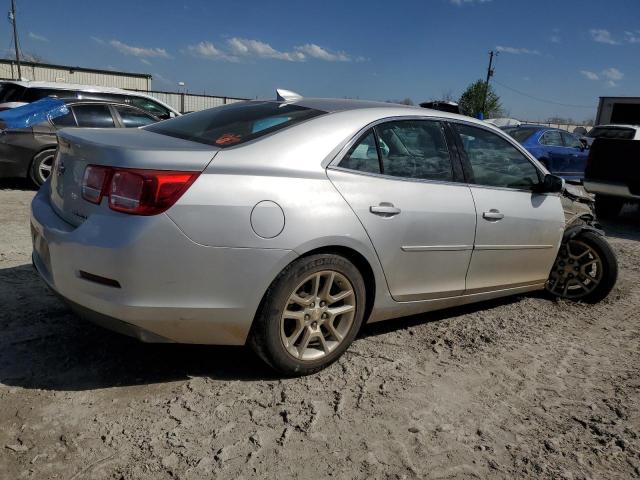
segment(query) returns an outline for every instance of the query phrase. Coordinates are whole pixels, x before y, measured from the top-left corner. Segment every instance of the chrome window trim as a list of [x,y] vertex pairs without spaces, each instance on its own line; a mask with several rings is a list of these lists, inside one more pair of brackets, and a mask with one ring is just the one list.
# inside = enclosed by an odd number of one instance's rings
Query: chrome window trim
[[522,192],[534,195],[554,196],[559,197],[561,193],[535,193],[528,189],[491,186],[465,182],[430,180],[432,179],[419,179],[394,176],[378,173],[366,172],[340,167],[339,164],[350,149],[361,137],[368,130],[380,124],[392,121],[414,120],[437,121],[453,124],[461,124],[485,130],[497,135],[505,140],[514,147],[543,175],[549,173],[542,164],[525,149],[507,134],[498,129],[461,119],[436,116],[407,115],[405,116],[394,116],[381,118],[367,124],[361,128],[343,145],[329,162],[325,168],[353,174],[370,176],[401,181],[409,181],[423,183],[431,183],[456,186],[463,186],[515,192]]
[[418,183],[437,184],[453,186],[468,186],[468,184],[461,182],[447,181],[427,179],[413,178],[395,176],[377,173],[360,171],[337,166],[330,166],[326,168],[328,169],[357,175],[362,175],[381,178],[382,179],[410,182]]

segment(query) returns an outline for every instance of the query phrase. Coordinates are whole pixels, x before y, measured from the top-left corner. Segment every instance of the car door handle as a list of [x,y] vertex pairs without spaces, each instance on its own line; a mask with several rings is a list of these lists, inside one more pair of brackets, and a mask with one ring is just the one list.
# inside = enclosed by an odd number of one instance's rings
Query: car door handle
[[376,215],[387,217],[391,217],[397,215],[401,213],[401,209],[396,207],[392,203],[386,202],[382,202],[376,206],[370,206],[369,211]]
[[491,209],[491,210],[483,212],[483,218],[490,221],[495,221],[500,220],[504,218],[504,214],[503,214],[496,209]]

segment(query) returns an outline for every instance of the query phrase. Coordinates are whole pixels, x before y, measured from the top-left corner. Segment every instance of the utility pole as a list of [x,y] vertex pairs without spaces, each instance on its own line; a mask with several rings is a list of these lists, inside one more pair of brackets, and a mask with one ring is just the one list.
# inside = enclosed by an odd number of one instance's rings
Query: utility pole
[[489,90],[489,86],[490,78],[494,75],[493,62],[494,56],[498,56],[498,53],[493,51],[493,50],[489,52],[490,58],[487,73],[485,85],[485,90],[483,98],[482,109],[480,113],[482,115],[482,119],[484,119],[484,114],[486,107],[487,98]]
[[16,20],[16,15],[15,0],[11,0],[11,10],[9,13],[9,18],[11,22],[13,27],[13,31],[15,51],[17,65],[18,75],[18,80],[22,80],[21,69],[20,57],[19,50],[19,43],[17,31]]

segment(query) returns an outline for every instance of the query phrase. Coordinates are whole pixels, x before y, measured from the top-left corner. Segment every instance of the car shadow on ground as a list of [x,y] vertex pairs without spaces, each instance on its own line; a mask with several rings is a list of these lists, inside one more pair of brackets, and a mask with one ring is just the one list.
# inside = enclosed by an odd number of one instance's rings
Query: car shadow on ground
[[620,215],[612,219],[598,219],[603,228],[607,236],[622,239],[640,241],[640,206],[626,205],[623,209]]
[[7,179],[0,179],[0,190],[14,190],[33,191],[37,191],[39,187],[38,187],[31,181],[27,179],[11,178]]
[[[103,329],[77,317],[40,280],[30,264],[0,270],[0,304],[5,304],[0,313],[0,324],[3,334],[0,338],[0,383],[20,388],[77,391],[122,386],[163,383],[204,376],[214,379],[252,381],[282,378],[271,370],[247,347],[235,347],[165,344],[149,344]],[[360,337],[376,336],[403,329],[517,301],[517,297],[502,299],[363,326]]]

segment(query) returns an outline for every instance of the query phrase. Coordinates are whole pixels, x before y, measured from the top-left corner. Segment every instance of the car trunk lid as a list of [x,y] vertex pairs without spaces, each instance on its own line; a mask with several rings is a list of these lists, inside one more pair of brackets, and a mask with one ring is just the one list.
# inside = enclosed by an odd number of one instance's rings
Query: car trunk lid
[[202,172],[215,155],[219,148],[163,135],[140,129],[64,129],[59,132],[59,143],[51,179],[51,202],[57,213],[68,222],[76,226],[84,222],[91,214],[106,208],[104,199],[101,205],[93,204],[83,199],[81,189],[85,169],[87,165],[99,165],[122,168],[187,171]]

